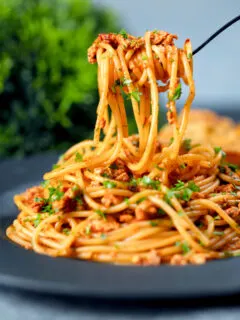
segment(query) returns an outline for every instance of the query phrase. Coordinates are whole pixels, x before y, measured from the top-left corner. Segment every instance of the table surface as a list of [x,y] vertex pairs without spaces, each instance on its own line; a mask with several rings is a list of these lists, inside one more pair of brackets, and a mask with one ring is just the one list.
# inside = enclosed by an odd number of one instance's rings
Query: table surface
[[41,295],[11,290],[2,288],[0,291],[0,308],[1,312],[0,319],[7,320],[20,320],[24,319],[31,320],[50,320],[55,319],[62,320],[89,319],[87,320],[104,319],[104,320],[111,319],[123,320],[138,319],[154,319],[158,320],[162,319],[173,320],[204,320],[208,319],[215,320],[236,320],[240,318],[240,307],[237,305],[240,297],[236,296],[223,298],[199,300],[157,301],[135,301],[131,302],[127,301],[99,300],[82,299],[63,297],[56,297],[48,295]]

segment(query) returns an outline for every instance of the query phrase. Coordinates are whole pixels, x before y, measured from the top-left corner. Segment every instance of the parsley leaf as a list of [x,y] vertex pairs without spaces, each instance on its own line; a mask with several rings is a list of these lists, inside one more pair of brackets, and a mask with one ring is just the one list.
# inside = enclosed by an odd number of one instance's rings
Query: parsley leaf
[[60,167],[61,166],[57,164],[53,164],[52,169],[53,170],[54,170]]
[[143,186],[148,186],[154,189],[158,189],[159,185],[160,187],[160,182],[158,180],[154,180],[152,179],[148,176],[143,176],[140,180],[141,184],[145,185]]
[[149,222],[152,227],[154,227],[158,226],[158,223],[154,221],[151,221]]
[[86,235],[90,235],[91,233],[91,225],[87,225],[85,229],[85,233]]
[[174,139],[175,138],[171,137],[169,142],[169,146],[173,143]]
[[65,228],[62,230],[64,234],[69,235],[70,233],[70,229],[69,228]]
[[99,209],[98,209],[94,211],[96,212],[96,213],[105,220],[106,220],[106,216],[103,211],[102,211]]
[[143,55],[142,58],[142,60],[148,60],[148,59],[147,55]]
[[188,245],[187,242],[183,241],[185,242],[176,242],[175,246],[176,244],[176,246],[180,246],[184,254],[186,254],[191,250]]
[[115,188],[116,187],[116,183],[112,182],[113,181],[105,180],[107,181],[103,181],[102,183],[104,187],[108,189]]
[[35,229],[40,223],[41,221],[41,214],[38,213],[36,217],[33,221]]
[[129,38],[128,37],[128,35],[125,29],[121,29],[119,33],[118,34],[120,35],[125,39]]
[[55,211],[52,207],[52,204],[46,204],[42,207],[41,212],[45,213],[49,213],[47,214],[51,215],[55,213]]
[[44,189],[45,188],[49,185],[50,181],[48,180],[46,180],[42,182],[41,185]]
[[190,61],[192,58],[192,53],[188,53],[187,57]]
[[82,162],[83,160],[83,155],[78,152],[77,152],[75,156],[75,162]]
[[125,198],[124,201],[127,205],[130,205],[129,200],[129,198]]
[[160,215],[165,215],[166,214],[163,209],[159,208],[158,209],[157,214]]
[[221,149],[223,148],[216,146],[218,147],[214,147],[214,150],[217,155],[220,151],[223,158],[226,157],[226,153]]
[[213,233],[214,235],[218,235],[219,236],[224,235],[224,232],[222,231],[214,231]]
[[147,197],[143,197],[138,200],[137,201],[136,203],[139,204],[147,199]]
[[131,95],[139,104],[140,102],[140,96],[143,94],[137,89],[134,91],[133,91],[127,95],[127,99],[131,99]]
[[191,144],[192,140],[190,139],[185,139],[183,140],[183,144],[182,144],[184,149],[187,151],[191,150],[192,148]]
[[178,100],[181,96],[182,91],[181,84],[182,83],[179,83],[175,90],[175,93],[174,91],[173,96],[169,98],[170,101],[174,101]]
[[121,85],[124,86],[129,86],[132,82],[132,80],[131,79],[127,79],[123,77],[122,79],[121,77]]
[[239,166],[235,164],[229,163],[227,165],[231,170],[235,172],[238,168],[239,170]]
[[164,171],[164,168],[163,168],[156,164],[154,167],[158,169],[160,171]]

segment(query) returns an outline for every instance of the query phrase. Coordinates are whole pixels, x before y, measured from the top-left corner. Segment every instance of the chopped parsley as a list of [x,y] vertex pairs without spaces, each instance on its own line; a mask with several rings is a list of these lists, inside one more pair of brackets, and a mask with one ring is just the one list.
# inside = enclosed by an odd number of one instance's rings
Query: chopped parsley
[[42,182],[41,185],[44,189],[45,188],[49,185],[50,181],[48,180],[46,180]]
[[131,99],[131,97],[135,99],[139,104],[140,102],[140,96],[143,94],[137,89],[136,89],[127,95],[127,99]]
[[129,198],[125,198],[124,201],[127,205],[130,205],[129,200]]
[[53,209],[52,204],[49,204],[47,203],[42,207],[41,212],[46,213],[48,213],[50,215],[54,214],[56,211]]
[[138,200],[137,201],[136,203],[139,204],[147,199],[146,197],[143,197]]
[[152,227],[154,227],[158,226],[158,223],[154,221],[151,221],[149,222]]
[[218,235],[219,236],[224,235],[224,232],[222,231],[214,231],[213,233],[214,235]]
[[226,153],[221,149],[223,148],[216,146],[218,147],[214,147],[214,150],[216,154],[221,153],[222,157],[225,158],[226,157]]
[[236,197],[237,195],[237,193],[232,191],[233,192],[230,192],[231,195]]
[[180,246],[184,254],[186,254],[191,250],[188,245],[187,242],[183,241],[185,242],[176,242],[175,246],[176,244],[176,246]]
[[75,156],[75,162],[82,162],[83,160],[83,155],[78,152],[77,152]]
[[85,229],[85,233],[86,235],[90,235],[91,233],[91,225],[87,225]]
[[79,186],[77,185],[75,185],[72,187],[72,191],[75,192],[79,190]]
[[174,187],[167,191],[164,198],[167,203],[171,203],[171,198],[174,196],[179,199],[181,199],[185,201],[189,201],[191,198],[193,192],[199,192],[200,190],[200,189],[193,181],[189,181],[186,187],[184,183],[184,182],[180,180],[178,180]]
[[235,172],[238,168],[239,170],[239,166],[235,164],[229,163],[227,165],[231,170]]
[[53,170],[54,170],[60,167],[61,166],[57,164],[53,164],[52,169]]
[[147,55],[143,55],[142,58],[142,60],[148,60],[148,59]]
[[178,100],[181,96],[182,91],[181,84],[182,83],[179,83],[174,92],[172,96],[172,97],[169,98],[170,101],[174,101]]
[[101,176],[107,178],[111,177],[106,173],[102,173]]
[[191,150],[192,149],[192,145],[191,144],[192,140],[190,139],[184,139],[183,141],[183,145],[182,143],[184,149],[187,151]]
[[40,223],[41,221],[41,214],[38,213],[36,217],[33,221],[35,229]]
[[132,80],[131,79],[127,79],[123,77],[122,79],[121,77],[121,82],[122,86],[129,86],[132,82]]
[[152,179],[148,176],[142,176],[144,177],[140,178],[140,183],[144,185],[145,186],[150,187],[154,189],[159,189],[160,183],[158,180],[154,180]]
[[222,218],[218,215],[216,215],[215,217],[214,215],[214,220],[220,220]]
[[160,208],[158,208],[157,214],[160,215],[165,215],[166,214],[164,210]]
[[158,169],[160,171],[164,171],[164,168],[163,168],[156,164],[154,167]]
[[173,143],[174,139],[175,138],[171,137],[169,142],[169,146],[170,145]]
[[106,239],[106,234],[102,233],[101,233],[100,237],[103,239]]
[[60,190],[60,184],[59,186],[55,188],[56,187],[50,187],[48,188],[49,192],[49,197],[47,201],[48,202],[56,201],[57,199],[57,201],[61,200],[64,194],[65,193]]
[[128,39],[128,35],[125,29],[121,29],[119,33],[118,34],[122,36],[124,39]]
[[62,230],[64,234],[69,235],[70,233],[70,229],[69,228],[65,228]]
[[105,220],[106,220],[106,216],[103,211],[102,211],[99,209],[98,209],[94,211],[96,212],[96,213]]
[[112,182],[113,181],[105,180],[107,181],[103,181],[102,183],[105,188],[110,189],[115,188],[116,187],[116,183]]
[[79,205],[83,205],[83,201],[81,196],[76,196],[75,199]]
[[185,169],[186,167],[185,163],[183,163],[179,166],[181,169]]
[[192,53],[188,53],[187,57],[190,61],[192,58]]
[[44,202],[45,199],[44,198],[36,197],[34,198],[34,202],[41,203],[39,202]]

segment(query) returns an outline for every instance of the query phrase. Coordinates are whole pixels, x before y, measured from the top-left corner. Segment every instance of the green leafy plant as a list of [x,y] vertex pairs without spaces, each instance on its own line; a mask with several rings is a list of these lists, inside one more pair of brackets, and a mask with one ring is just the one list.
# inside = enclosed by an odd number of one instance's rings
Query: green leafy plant
[[87,50],[98,33],[120,30],[116,24],[116,17],[106,9],[95,7],[90,0],[0,0],[0,123],[0,158],[12,155],[21,156],[51,149],[62,149],[88,136],[94,127],[96,107],[98,100],[97,87],[96,66],[88,64],[87,57]]

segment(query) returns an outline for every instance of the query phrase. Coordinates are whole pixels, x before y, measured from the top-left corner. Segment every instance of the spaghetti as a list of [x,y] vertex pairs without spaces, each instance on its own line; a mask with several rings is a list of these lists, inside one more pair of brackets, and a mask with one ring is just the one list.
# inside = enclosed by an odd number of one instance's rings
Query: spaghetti
[[[240,252],[239,204],[240,200],[240,173],[237,166],[224,162],[224,153],[219,147],[213,148],[207,145],[192,145],[190,140],[183,139],[187,126],[191,104],[194,98],[195,90],[192,73],[193,67],[191,42],[187,39],[182,50],[173,45],[177,36],[161,31],[146,32],[144,37],[135,38],[123,31],[118,34],[101,34],[89,49],[88,54],[89,63],[98,63],[98,84],[100,100],[97,109],[97,117],[93,140],[83,141],[70,148],[59,160],[52,171],[45,174],[43,184],[29,189],[24,193],[15,196],[14,200],[20,212],[17,218],[7,230],[7,236],[13,241],[26,248],[41,254],[70,257],[89,260],[122,264],[136,264],[157,265],[163,263],[178,264],[203,263],[207,260],[236,255]],[[159,93],[168,92],[167,116],[173,131],[173,136],[168,145],[163,146],[158,140]],[[177,118],[176,101],[180,98],[182,82],[190,88],[181,119]],[[138,134],[129,136],[126,109],[127,100],[130,100],[135,118]]]

